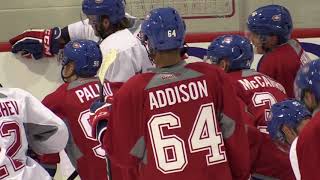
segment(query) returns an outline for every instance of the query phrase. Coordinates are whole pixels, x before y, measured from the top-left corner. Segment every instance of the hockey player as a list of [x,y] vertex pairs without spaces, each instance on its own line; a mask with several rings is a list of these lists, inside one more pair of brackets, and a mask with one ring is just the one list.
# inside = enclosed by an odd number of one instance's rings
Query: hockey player
[[45,154],[56,153],[60,152],[66,146],[68,131],[66,126],[63,121],[44,106],[33,96],[29,93],[21,89],[13,88],[5,88],[1,87],[0,90],[0,179],[29,180],[50,180],[52,179],[48,173],[35,161],[27,155],[28,146],[32,151],[39,155]]
[[297,136],[302,130],[304,126],[308,123],[311,117],[311,114],[304,104],[299,101],[295,100],[284,100],[286,101],[279,102],[273,105],[272,106],[269,118],[268,127],[269,132],[271,138],[276,141],[280,142],[282,144],[286,144],[291,145],[294,140]]
[[207,56],[210,62],[219,66],[231,77],[238,96],[244,102],[247,107],[248,111],[252,116],[253,121],[246,123],[258,128],[263,132],[267,132],[266,127],[267,118],[270,111],[270,106],[275,103],[282,100],[287,99],[286,91],[282,85],[268,76],[250,69],[253,57],[253,50],[249,40],[241,36],[235,35],[224,35],[226,36],[221,36],[212,41],[208,48]]
[[[270,106],[275,103],[283,100],[287,98],[284,87],[282,85],[271,78],[263,74],[250,69],[250,67],[253,57],[253,49],[248,39],[244,37],[236,35],[225,35],[219,37],[212,41],[208,48],[207,56],[210,62],[219,66],[228,73],[229,77],[233,80],[233,85],[238,96],[243,104],[245,110],[248,115],[243,117],[247,125],[254,127],[260,130],[261,132],[266,133],[267,121],[270,111]],[[293,174],[290,168],[290,164],[288,155],[280,151],[272,142],[268,135],[262,135],[248,128],[248,134],[251,156],[251,171],[255,177],[269,176],[269,177],[285,179],[294,179]]]
[[319,179],[320,177],[318,172],[320,171],[319,163],[320,159],[320,144],[318,140],[319,135],[320,123],[320,115],[319,111],[320,107],[320,60],[315,60],[301,67],[297,74],[294,85],[296,98],[304,103],[308,109],[312,112],[312,117],[309,122],[299,134],[298,138],[296,138],[292,144],[290,151],[290,158],[293,163],[293,168],[297,179],[309,180],[314,179]]
[[267,5],[257,9],[249,15],[247,22],[247,26],[250,32],[250,39],[255,46],[256,52],[263,55],[258,64],[257,71],[267,75],[274,79],[283,85],[290,99],[294,97],[293,88],[293,84],[296,73],[300,66],[304,64],[310,60],[298,41],[294,39],[290,39],[293,27],[291,16],[289,12],[285,7],[278,5]]
[[[100,143],[96,140],[96,135],[91,133],[91,128],[88,121],[90,112],[89,109],[92,102],[99,97],[99,81],[95,76],[102,62],[102,56],[98,44],[89,40],[75,40],[68,43],[64,49],[61,74],[62,78],[66,83],[62,84],[56,91],[46,96],[42,102],[57,115],[64,119],[69,128],[70,132],[69,142],[67,147],[65,150],[81,179],[90,180],[107,180],[107,172],[106,167],[105,152],[102,148]],[[105,96],[112,96],[115,91],[123,84],[114,82],[112,83],[106,82],[104,86],[104,92]],[[116,176],[118,173],[113,173],[115,179],[121,180],[121,178]]]
[[[307,124],[311,118],[311,114],[305,106],[300,101],[294,100],[287,100],[275,104],[272,106],[271,111],[270,120],[268,124],[268,129],[270,133],[271,138],[279,145],[279,147],[285,151],[289,152],[289,150],[291,145],[299,135]],[[294,158],[290,158],[292,164],[293,170],[296,170],[297,166],[297,162],[293,162],[292,160],[297,160]],[[299,173],[297,175],[297,171],[295,171],[296,179],[301,179]],[[295,157],[294,152],[290,150],[290,157],[292,156]]]
[[132,17],[125,16],[125,11],[124,2],[121,0],[108,0],[101,1],[87,0],[83,0],[82,5],[83,12],[88,18],[84,23],[84,25],[80,25],[82,22],[70,25],[62,30],[56,28],[38,31],[28,31],[11,39],[9,43],[13,44],[12,53],[23,52],[27,55],[31,55],[37,59],[46,56],[52,56],[58,53],[61,44],[63,44],[73,39],[82,39],[80,38],[90,39],[101,42],[100,47],[104,56],[112,49],[116,49],[118,53],[117,58],[107,71],[106,76],[106,80],[113,82],[124,82],[134,75],[145,71],[152,66],[144,46],[140,42],[133,33],[129,31],[130,27],[138,31],[139,24],[138,21],[132,20]]
[[[202,62],[187,64],[181,60],[179,50],[183,44],[185,33],[185,24],[176,10],[172,8],[161,8],[152,10],[142,25],[143,38],[147,44],[149,53],[157,67],[145,73],[133,77],[123,85],[115,96],[112,106],[111,116],[108,124],[108,128],[103,137],[104,147],[112,162],[124,168],[139,168],[139,179],[143,180],[148,179],[168,179],[186,179],[190,180],[197,179],[248,179],[249,173],[249,150],[243,122],[239,116],[239,104],[234,101],[236,97],[231,84],[223,71],[219,69]],[[105,121],[105,119],[91,119],[92,124],[97,124],[97,121]],[[126,112],[122,113],[124,108]]]

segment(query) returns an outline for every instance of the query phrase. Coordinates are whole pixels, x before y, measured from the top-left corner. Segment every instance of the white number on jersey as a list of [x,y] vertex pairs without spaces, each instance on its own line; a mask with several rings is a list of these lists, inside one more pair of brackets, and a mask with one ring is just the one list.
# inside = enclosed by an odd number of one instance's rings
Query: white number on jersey
[[168,30],[168,36],[169,38],[174,37],[176,37],[176,31],[174,30]]
[[[18,152],[21,148],[21,138],[19,124],[15,121],[5,121],[7,122],[3,122],[0,127],[0,132],[1,138],[5,138],[8,137],[10,141],[11,140],[14,140],[11,142],[7,142],[11,144],[10,145],[6,151],[6,155],[10,161],[15,172],[16,171],[17,171],[25,166],[20,160],[16,159],[14,159],[14,157]],[[9,172],[6,166],[7,165],[1,165],[0,163],[0,179],[2,179],[8,176],[9,176]],[[2,151],[1,147],[0,148]]]
[[[267,92],[257,92],[253,94],[252,101],[255,107],[259,107],[261,106],[268,105],[268,108],[265,109],[265,114],[264,112],[265,117],[265,121],[267,121],[270,113],[270,109],[273,104],[277,103],[277,101],[273,95],[271,93]],[[267,128],[266,126],[259,126],[257,127],[261,132],[265,133],[268,133]]]
[[[155,161],[158,169],[165,174],[183,171],[188,163],[188,158],[187,158],[185,142],[181,138],[176,135],[164,135],[163,128],[171,129],[182,128],[180,118],[171,112],[160,114],[152,116],[148,123],[149,133],[152,144]],[[201,105],[194,123],[193,128],[189,136],[188,142],[190,150],[193,154],[200,151],[206,151],[210,152],[206,156],[207,166],[211,165],[221,163],[226,161],[225,151],[220,149],[224,145],[221,133],[217,129],[217,125],[213,103]]]
[[[96,140],[98,139],[93,138],[92,132],[92,128],[89,123],[90,110],[86,110],[82,112],[81,112],[79,116],[78,121],[83,132],[87,139],[88,139],[99,142]],[[95,155],[96,156],[100,158],[105,159],[106,154],[104,149],[102,147],[101,142],[99,145],[93,148],[92,149]]]

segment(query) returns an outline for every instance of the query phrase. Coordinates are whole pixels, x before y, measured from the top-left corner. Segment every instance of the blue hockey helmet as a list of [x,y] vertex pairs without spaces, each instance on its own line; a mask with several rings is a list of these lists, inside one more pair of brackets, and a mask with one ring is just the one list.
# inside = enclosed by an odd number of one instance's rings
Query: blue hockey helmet
[[287,8],[284,7],[279,5],[266,5],[268,6],[264,6],[257,9],[249,15],[247,22],[248,29],[252,32],[263,36],[275,35],[279,37],[280,44],[287,42],[290,38],[290,37],[293,27],[292,21],[290,13]]
[[95,75],[100,67],[100,66],[102,62],[102,56],[99,45],[95,42],[90,40],[73,40],[75,41],[71,41],[65,45],[63,53],[63,57],[62,64],[64,66],[66,65],[70,62],[74,62],[75,66],[75,72],[78,76],[83,77],[91,77]]
[[83,0],[82,7],[82,11],[87,15],[94,15],[99,16],[104,15],[108,16],[108,18],[111,23],[112,24],[116,24],[122,20],[125,16],[125,4],[123,0]]
[[144,41],[147,41],[149,50],[161,51],[170,50],[174,49],[178,49],[183,47],[186,29],[185,24],[183,20],[175,9],[170,7],[165,8],[160,8],[151,10],[145,21],[142,24],[141,30]]
[[272,139],[277,140],[281,142],[285,142],[285,137],[281,129],[283,125],[285,125],[293,129],[297,129],[297,128],[301,121],[307,118],[311,117],[311,114],[305,106],[300,102],[296,100],[284,100],[286,101],[279,102],[273,105],[272,105],[268,123],[268,125],[267,129]]
[[308,90],[312,92],[315,96],[318,101],[320,101],[320,59],[318,59],[310,62],[302,66],[297,73],[294,83],[294,87],[295,97],[302,102],[304,94],[305,90]]
[[226,35],[218,37],[212,41],[208,48],[207,52],[207,56],[213,63],[217,64],[223,59],[225,59],[229,61],[229,70],[249,69],[251,65],[253,58],[253,48],[250,42],[247,38],[237,35]]

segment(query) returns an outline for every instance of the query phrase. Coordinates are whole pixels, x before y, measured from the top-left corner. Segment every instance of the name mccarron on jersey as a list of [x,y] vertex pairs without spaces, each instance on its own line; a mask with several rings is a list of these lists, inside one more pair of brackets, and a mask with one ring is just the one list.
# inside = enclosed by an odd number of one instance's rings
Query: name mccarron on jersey
[[200,80],[195,82],[190,82],[187,84],[181,84],[177,86],[149,92],[149,96],[150,108],[152,110],[156,108],[161,108],[167,106],[173,105],[177,103],[187,102],[191,100],[196,100],[200,98],[207,97],[208,97],[208,93],[206,80],[202,80],[201,82]]
[[253,79],[255,80],[242,79],[237,81],[240,82],[245,90],[250,90],[255,89],[261,87],[273,87],[278,89],[284,93],[286,93],[285,88],[279,83],[275,81],[268,77],[264,76],[254,76]]

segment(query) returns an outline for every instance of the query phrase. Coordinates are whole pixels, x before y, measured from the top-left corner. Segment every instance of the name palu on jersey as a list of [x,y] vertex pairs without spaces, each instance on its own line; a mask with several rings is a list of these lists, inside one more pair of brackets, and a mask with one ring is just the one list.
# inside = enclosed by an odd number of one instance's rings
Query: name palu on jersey
[[[76,90],[75,93],[77,96],[80,102],[83,103],[92,99],[96,98],[100,96],[99,91],[99,85],[96,83],[97,84],[85,86],[81,89]],[[104,83],[103,88],[103,93],[105,97],[110,96],[114,95],[113,94],[109,83]]]
[[279,83],[266,76],[254,76],[253,79],[255,80],[250,80],[250,81],[247,79],[242,79],[237,81],[240,82],[245,90],[250,90],[255,89],[261,87],[274,87],[278,89],[284,93],[286,94],[285,88]]
[[207,85],[206,80],[201,80],[203,81],[190,82],[187,84],[181,84],[177,86],[172,87],[163,89],[164,90],[156,90],[154,93],[153,91],[149,92],[150,111],[151,110],[155,108],[161,108],[179,103],[187,102],[191,100],[196,100],[200,98],[207,97],[208,97]]

